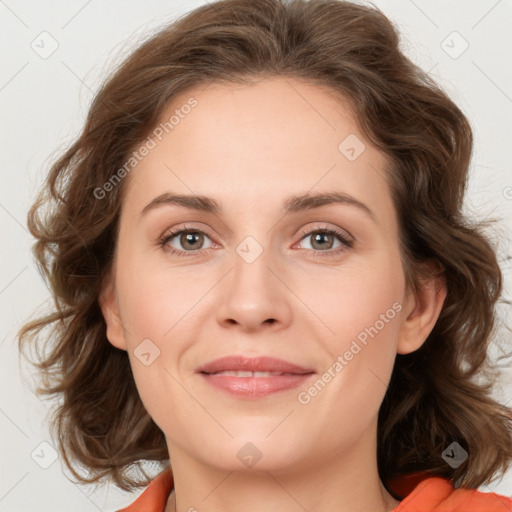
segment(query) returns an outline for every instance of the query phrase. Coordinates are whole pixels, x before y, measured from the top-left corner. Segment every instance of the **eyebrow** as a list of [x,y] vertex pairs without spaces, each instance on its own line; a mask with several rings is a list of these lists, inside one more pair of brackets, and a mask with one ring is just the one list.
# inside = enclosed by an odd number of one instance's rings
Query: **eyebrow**
[[[356,207],[367,214],[373,221],[377,223],[376,217],[374,213],[367,205],[350,195],[345,193],[337,192],[330,192],[328,193],[308,193],[301,195],[294,195],[289,197],[283,202],[282,211],[283,214],[295,213],[320,207],[325,205],[338,204],[348,205]],[[177,205],[188,209],[210,213],[217,215],[222,214],[222,207],[220,203],[214,199],[210,197],[199,195],[193,195],[165,193],[158,196],[145,206],[141,212],[141,216],[145,215],[149,211],[160,207],[164,205]]]

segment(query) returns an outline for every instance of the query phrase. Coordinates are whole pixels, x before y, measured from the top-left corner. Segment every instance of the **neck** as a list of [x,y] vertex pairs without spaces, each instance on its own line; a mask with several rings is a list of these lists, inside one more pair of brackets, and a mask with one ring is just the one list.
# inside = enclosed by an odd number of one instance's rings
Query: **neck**
[[[400,504],[385,489],[379,478],[376,461],[376,445],[361,437],[360,443],[349,451],[338,452],[326,460],[309,460],[300,465],[294,465],[292,469],[254,467],[242,470],[224,469],[207,465],[195,458],[191,458],[174,445],[169,445],[174,479],[174,488],[168,500],[165,512],[184,512],[207,509],[211,512],[281,512],[285,511],[332,512],[352,512],[356,511],[391,512]],[[361,456],[364,451],[367,458]]]

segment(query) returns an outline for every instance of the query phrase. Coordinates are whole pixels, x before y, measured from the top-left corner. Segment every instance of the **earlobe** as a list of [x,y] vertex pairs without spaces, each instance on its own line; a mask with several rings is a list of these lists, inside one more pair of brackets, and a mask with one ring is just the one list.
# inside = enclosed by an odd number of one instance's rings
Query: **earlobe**
[[443,273],[438,273],[425,279],[420,280],[418,292],[416,293],[411,292],[409,298],[409,302],[404,309],[404,313],[405,317],[402,324],[397,347],[397,354],[407,354],[415,351],[421,347],[426,340],[433,329],[440,315],[447,293],[446,281]]
[[104,287],[99,298],[99,303],[106,325],[106,337],[111,344],[116,347],[123,350],[127,350],[127,347],[122,322],[120,317],[118,305],[114,286],[111,278]]

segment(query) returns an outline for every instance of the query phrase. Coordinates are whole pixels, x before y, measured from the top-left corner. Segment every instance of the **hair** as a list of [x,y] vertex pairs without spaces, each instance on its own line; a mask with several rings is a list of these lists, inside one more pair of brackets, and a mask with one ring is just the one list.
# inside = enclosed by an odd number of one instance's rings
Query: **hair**
[[[424,344],[411,354],[397,354],[389,386],[379,411],[377,460],[380,477],[386,487],[392,478],[418,471],[450,479],[455,487],[475,488],[488,483],[497,472],[505,473],[512,458],[512,411],[490,396],[497,374],[487,351],[497,329],[497,304],[502,292],[502,276],[495,249],[483,229],[491,222],[470,221],[462,212],[473,143],[472,129],[466,117],[440,86],[400,51],[398,30],[378,8],[334,0],[224,0],[202,6],[161,28],[132,52],[102,84],[90,107],[83,131],[53,164],[38,196],[28,214],[28,226],[36,241],[32,249],[39,269],[53,296],[54,309],[22,326],[18,338],[22,354],[28,341],[39,349],[43,330],[47,352],[35,363],[42,383],[36,393],[60,399],[50,424],[67,467],[82,484],[109,477],[124,491],[147,485],[150,477],[134,478],[129,469],[141,469],[143,460],[166,464],[169,457],[164,435],[149,415],[138,394],[127,353],[109,344],[98,298],[111,271],[126,178],[100,199],[97,192],[124,164],[135,146],[145,140],[174,96],[198,85],[218,82],[247,84],[265,77],[298,79],[324,88],[339,98],[347,98],[362,132],[392,162],[386,174],[399,220],[399,244],[407,287],[417,291],[430,261],[444,277],[448,293],[438,320]],[[454,440],[470,454],[466,461],[454,469],[441,456]],[[89,470],[88,477],[77,472],[79,464]]]

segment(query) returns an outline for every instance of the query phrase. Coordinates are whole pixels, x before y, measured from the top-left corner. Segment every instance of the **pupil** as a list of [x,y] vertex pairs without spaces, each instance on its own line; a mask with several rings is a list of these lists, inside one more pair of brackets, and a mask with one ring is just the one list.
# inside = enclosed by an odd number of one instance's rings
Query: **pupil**
[[[322,239],[322,238],[329,237],[330,235],[326,233],[317,233],[315,237],[315,243],[320,241],[321,243]],[[323,245],[325,246],[327,244],[322,244],[322,243],[319,245]]]
[[196,233],[188,233],[184,235],[185,237],[186,243],[192,243],[193,245],[194,241],[193,238],[198,236],[198,234]]

